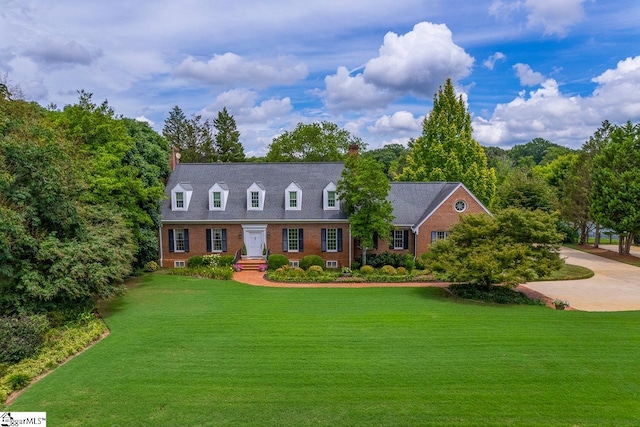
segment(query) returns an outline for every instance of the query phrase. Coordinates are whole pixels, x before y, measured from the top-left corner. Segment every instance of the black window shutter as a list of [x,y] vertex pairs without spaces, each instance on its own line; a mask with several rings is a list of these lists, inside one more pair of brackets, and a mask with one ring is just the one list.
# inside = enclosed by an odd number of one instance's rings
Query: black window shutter
[[173,229],[169,229],[168,232],[169,248],[169,252],[174,252],[175,248],[174,243],[174,231]]
[[378,236],[377,232],[375,232],[373,238],[373,250],[378,249]]
[[298,230],[298,248],[299,252],[303,252],[304,248],[303,241],[304,241],[303,236],[303,229],[301,228],[299,229]]
[[342,229],[337,229],[337,248],[338,252],[342,252],[343,250],[343,242]]
[[189,252],[189,231],[188,229],[184,229],[184,242],[185,252]]
[[390,236],[389,250],[390,249],[394,249],[395,244],[394,241],[394,230],[392,230]]
[[207,252],[212,252],[212,230],[210,229],[206,229],[206,248]]
[[409,249],[409,230],[404,230],[403,235],[403,248],[405,249]]
[[222,250],[223,252],[227,252],[227,231],[226,229],[222,229],[221,232],[222,243],[221,241]]
[[288,229],[284,228],[283,230],[282,228],[282,248],[283,252],[288,252]]
[[327,230],[324,228],[322,228],[321,231],[321,250],[322,252],[326,252],[327,248],[326,238],[327,234]]

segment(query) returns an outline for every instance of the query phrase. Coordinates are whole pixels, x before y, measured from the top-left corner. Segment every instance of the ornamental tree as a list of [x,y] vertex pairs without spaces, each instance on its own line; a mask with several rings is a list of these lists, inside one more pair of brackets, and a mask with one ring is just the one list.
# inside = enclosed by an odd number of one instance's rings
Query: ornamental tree
[[429,266],[439,278],[447,281],[471,283],[483,286],[500,283],[512,286],[545,276],[561,267],[563,262],[559,255],[559,248],[564,236],[556,230],[556,216],[545,212],[511,208],[497,213],[494,217],[484,214],[473,214],[462,216],[459,223],[452,227],[447,238],[434,243],[426,256]]
[[345,203],[345,209],[349,215],[349,223],[352,236],[359,241],[363,254],[362,265],[366,265],[366,251],[374,247],[374,235],[386,236],[390,235],[392,229],[393,213],[393,208],[387,197],[390,188],[390,184],[384,172],[383,166],[374,159],[351,154],[347,159],[337,186],[338,197]]

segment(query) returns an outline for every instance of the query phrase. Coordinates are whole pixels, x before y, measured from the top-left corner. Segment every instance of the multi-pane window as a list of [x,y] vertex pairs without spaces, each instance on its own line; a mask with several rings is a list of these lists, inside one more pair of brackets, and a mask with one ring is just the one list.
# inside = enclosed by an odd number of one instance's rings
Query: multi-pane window
[[334,252],[337,251],[338,247],[337,238],[337,229],[333,228],[330,228],[326,230],[326,250],[330,252]]
[[293,252],[298,251],[299,249],[298,241],[299,234],[298,236],[299,229],[295,228],[291,228],[289,229],[288,230],[288,251]]
[[213,207],[216,208],[220,208],[222,207],[222,203],[221,192],[213,192]]
[[257,191],[252,191],[251,194],[251,207],[254,208],[258,208],[260,207],[259,196],[259,192]]
[[434,241],[445,239],[448,237],[448,231],[435,231],[434,234]]
[[326,263],[326,268],[338,268],[338,261],[334,260],[327,260]]
[[294,208],[298,207],[297,192],[295,191],[290,191],[289,194],[289,207]]
[[181,209],[185,208],[184,207],[184,193],[182,192],[176,192],[175,195],[176,208]]
[[212,251],[222,251],[223,249],[223,238],[222,229],[212,229],[211,232],[211,239]]
[[327,190],[327,206],[330,208],[335,208],[336,206],[336,192],[334,191],[329,190],[328,192]]
[[186,247],[185,244],[185,230],[183,229],[175,229],[174,232],[174,247],[176,252],[184,252]]
[[394,230],[393,235],[393,248],[396,249],[403,249],[404,247],[404,234],[405,234],[403,230]]

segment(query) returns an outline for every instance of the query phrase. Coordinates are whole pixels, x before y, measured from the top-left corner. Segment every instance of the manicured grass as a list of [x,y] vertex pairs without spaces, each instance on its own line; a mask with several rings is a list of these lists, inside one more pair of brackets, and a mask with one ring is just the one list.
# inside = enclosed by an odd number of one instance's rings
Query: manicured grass
[[594,272],[593,271],[585,267],[569,264],[564,263],[560,270],[554,271],[550,273],[547,277],[540,279],[544,281],[555,280],[575,280],[586,279],[594,276]]
[[640,373],[638,369],[640,341],[640,312],[592,313],[553,310],[535,306],[504,306],[460,302],[437,288],[326,288],[294,289],[254,287],[227,282],[154,274],[111,305],[105,319],[112,331],[111,335],[28,390],[9,408],[13,411],[46,411],[51,426],[209,426],[213,425],[350,426],[470,425],[475,426],[567,426],[638,425],[640,410]]

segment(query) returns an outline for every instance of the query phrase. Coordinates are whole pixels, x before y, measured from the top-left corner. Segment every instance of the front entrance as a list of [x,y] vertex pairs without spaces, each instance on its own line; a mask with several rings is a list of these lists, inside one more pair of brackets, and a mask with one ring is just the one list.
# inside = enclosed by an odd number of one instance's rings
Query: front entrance
[[263,257],[263,253],[266,243],[266,225],[253,225],[249,226],[243,225],[244,233],[244,244],[246,248],[246,258],[259,258]]

